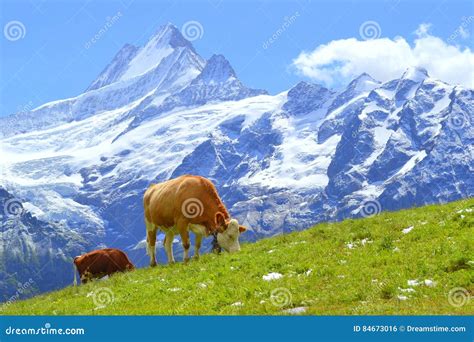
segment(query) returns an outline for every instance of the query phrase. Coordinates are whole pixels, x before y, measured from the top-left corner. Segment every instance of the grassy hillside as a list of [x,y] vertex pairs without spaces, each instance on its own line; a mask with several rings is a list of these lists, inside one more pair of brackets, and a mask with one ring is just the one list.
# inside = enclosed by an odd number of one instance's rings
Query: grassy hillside
[[[474,198],[443,205],[431,206],[391,213],[383,213],[371,218],[332,223],[320,224],[308,230],[267,239],[251,244],[245,244],[239,254],[205,255],[199,260],[184,264],[141,269],[125,274],[116,275],[108,279],[39,296],[29,300],[19,301],[3,307],[2,314],[112,315],[167,314],[288,314],[285,310],[301,307],[305,314],[474,314],[474,301],[466,298],[474,293],[474,233]],[[281,278],[267,281],[262,278],[272,272],[282,274]],[[454,288],[464,288],[451,296],[451,303],[464,305],[458,307],[450,304],[448,293]],[[412,230],[406,233],[402,230],[412,226]]]

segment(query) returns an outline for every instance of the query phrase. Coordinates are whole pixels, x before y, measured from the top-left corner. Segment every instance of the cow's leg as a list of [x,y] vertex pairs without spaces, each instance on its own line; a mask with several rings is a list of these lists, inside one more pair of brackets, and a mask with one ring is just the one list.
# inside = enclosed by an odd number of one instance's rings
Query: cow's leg
[[150,265],[151,267],[156,266],[156,230],[151,230],[147,231],[147,252],[150,257]]
[[178,221],[177,225],[177,229],[181,237],[182,245],[184,250],[183,261],[186,262],[189,260],[189,256],[190,242],[188,228],[188,222],[182,219]]
[[195,247],[194,258],[197,259],[199,258],[199,255],[201,246],[202,238],[203,236],[199,234],[195,234]]
[[213,234],[212,248],[212,252],[218,254],[222,253],[221,252],[221,248],[217,240],[217,233]]
[[175,262],[173,254],[173,247],[174,233],[172,232],[167,232],[165,236],[164,243],[165,250],[167,254],[168,262],[170,264],[174,263]]
[[150,257],[150,265],[151,267],[156,266],[156,256],[155,258],[156,252],[156,236],[157,230],[155,226],[147,220],[145,219],[147,234],[147,253]]

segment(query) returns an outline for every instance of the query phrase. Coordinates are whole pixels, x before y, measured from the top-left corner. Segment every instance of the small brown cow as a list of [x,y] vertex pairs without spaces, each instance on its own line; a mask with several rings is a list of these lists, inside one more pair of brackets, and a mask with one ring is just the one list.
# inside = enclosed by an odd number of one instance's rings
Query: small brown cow
[[[74,264],[80,276],[81,283],[85,283],[94,278],[99,278],[110,275],[116,272],[123,272],[128,270],[132,270],[135,268],[125,253],[120,250],[112,248],[105,248],[107,249],[96,250],[74,258]],[[74,282],[76,285],[76,271],[74,274]]]
[[203,177],[190,175],[185,175],[162,183],[151,185],[144,194],[144,210],[147,235],[147,252],[150,257],[150,266],[156,266],[155,252],[156,234],[158,229],[162,230],[165,234],[164,246],[166,251],[169,264],[174,262],[172,247],[174,235],[179,233],[184,250],[184,261],[188,261],[190,245],[189,229],[195,234],[195,257],[199,257],[199,250],[201,245],[202,237],[216,234],[218,243],[225,251],[232,252],[240,250],[239,239],[240,233],[244,232],[246,228],[238,224],[237,220],[231,219],[214,186],[211,181]]

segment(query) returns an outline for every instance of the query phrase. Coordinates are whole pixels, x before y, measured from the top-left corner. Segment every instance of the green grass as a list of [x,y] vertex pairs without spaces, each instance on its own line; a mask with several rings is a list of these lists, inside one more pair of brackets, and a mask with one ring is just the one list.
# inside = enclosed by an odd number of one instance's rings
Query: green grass
[[[474,211],[457,212],[474,206],[474,198],[443,205],[437,205],[395,212],[386,212],[370,218],[320,224],[308,230],[270,238],[242,246],[242,251],[236,254],[206,255],[187,264],[178,263],[174,265],[140,269],[126,274],[117,274],[106,280],[68,288],[3,306],[2,315],[147,315],[153,314],[182,315],[286,314],[285,309],[303,306],[307,308],[305,314],[325,315],[340,314],[346,315],[361,314],[474,314],[473,299],[458,308],[448,302],[448,294],[451,289],[461,286],[471,297],[474,292],[473,252],[474,238]],[[264,281],[261,277],[271,272],[283,273],[282,279]],[[415,292],[401,292],[409,287],[407,281],[417,279],[423,284],[412,286]],[[423,283],[426,278],[437,283],[433,288]],[[411,232],[403,235],[402,230],[410,226],[415,226]],[[357,245],[352,250],[346,246],[349,242]],[[270,298],[281,290],[284,296]],[[400,295],[406,296],[407,300],[399,299]],[[107,305],[101,306],[101,299]],[[364,239],[369,242],[362,245]]]

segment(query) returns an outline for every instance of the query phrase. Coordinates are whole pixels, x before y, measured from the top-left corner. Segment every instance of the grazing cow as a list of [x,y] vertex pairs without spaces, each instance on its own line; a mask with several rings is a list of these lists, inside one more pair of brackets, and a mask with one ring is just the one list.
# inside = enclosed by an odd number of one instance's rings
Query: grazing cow
[[[100,278],[106,275],[110,275],[116,272],[123,272],[128,270],[132,270],[135,268],[125,253],[120,250],[112,248],[108,248],[106,249],[96,250],[74,258],[74,264],[80,276],[81,283],[85,283],[94,278]],[[76,285],[76,271],[74,274],[74,282]]]
[[144,194],[144,209],[147,234],[147,252],[150,257],[150,266],[156,266],[155,252],[156,234],[158,229],[162,230],[165,234],[164,246],[166,251],[169,264],[174,262],[172,247],[174,235],[179,233],[184,250],[184,261],[188,261],[190,244],[189,235],[189,230],[195,234],[195,258],[199,257],[199,251],[203,236],[216,235],[219,245],[228,252],[234,252],[240,250],[239,235],[247,229],[242,226],[234,219],[230,219],[228,212],[218,195],[215,186],[208,179],[199,176],[185,175],[162,183],[151,185]]

